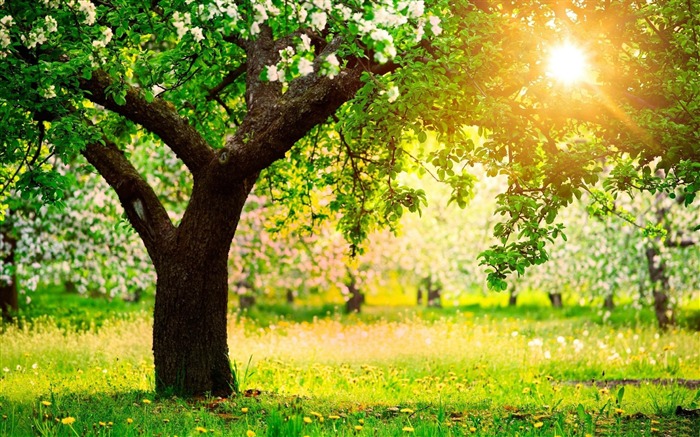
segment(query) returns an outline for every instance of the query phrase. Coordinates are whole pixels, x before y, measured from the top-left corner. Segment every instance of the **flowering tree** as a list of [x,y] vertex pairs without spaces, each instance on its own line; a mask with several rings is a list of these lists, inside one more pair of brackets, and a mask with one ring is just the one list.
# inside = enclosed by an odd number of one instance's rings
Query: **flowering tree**
[[[154,327],[154,350],[157,390],[171,389],[184,394],[204,393],[229,394],[236,386],[229,366],[226,337],[227,255],[245,201],[260,173],[291,150],[297,141],[323,126],[335,113],[348,135],[382,116],[399,95],[389,73],[425,55],[421,41],[441,32],[438,15],[426,13],[423,2],[342,2],[320,1],[293,3],[272,1],[146,2],[118,0],[95,3],[88,1],[14,1],[0,3],[0,73],[3,77],[0,94],[3,121],[5,185],[49,201],[58,199],[60,178],[50,165],[55,159],[69,160],[80,152],[116,192],[129,220],[143,241],[157,273]],[[145,173],[129,159],[128,147],[168,147],[190,172],[193,186],[181,217],[171,218]],[[349,215],[346,236],[357,244],[368,231],[367,211],[357,210]],[[348,196],[354,196],[347,168],[337,174],[347,179],[338,184],[347,194],[334,208],[352,211],[358,204]],[[414,204],[412,192],[404,191],[401,198],[387,200]],[[355,107],[341,107],[355,97]],[[358,118],[358,108],[366,108]]]

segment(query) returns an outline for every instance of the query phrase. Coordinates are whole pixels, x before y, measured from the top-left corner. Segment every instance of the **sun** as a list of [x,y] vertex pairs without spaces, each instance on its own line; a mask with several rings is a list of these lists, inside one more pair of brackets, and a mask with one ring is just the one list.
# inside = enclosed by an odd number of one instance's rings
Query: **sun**
[[588,68],[587,57],[583,50],[570,42],[566,42],[554,47],[550,51],[547,74],[557,80],[567,85],[571,85],[581,81],[587,76]]

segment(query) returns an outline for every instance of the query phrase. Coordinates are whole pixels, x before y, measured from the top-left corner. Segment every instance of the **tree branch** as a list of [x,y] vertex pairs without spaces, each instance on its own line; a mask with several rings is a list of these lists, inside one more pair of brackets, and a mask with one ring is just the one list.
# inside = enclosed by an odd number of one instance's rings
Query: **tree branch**
[[105,71],[95,71],[89,80],[81,79],[80,84],[81,88],[88,93],[87,98],[96,103],[127,118],[160,137],[174,152],[181,159],[196,178],[215,157],[213,150],[199,133],[189,124],[187,120],[179,115],[173,105],[162,99],[158,98],[149,103],[145,99],[138,88],[128,86],[125,105],[119,105],[109,96],[107,90],[114,83]]
[[227,74],[218,85],[211,89],[210,89],[206,98],[208,100],[217,100],[219,94],[227,87],[235,82],[240,76],[246,72],[247,67],[245,63],[243,63]]
[[175,234],[175,228],[162,204],[153,190],[150,186],[126,158],[114,143],[105,139],[105,145],[98,143],[92,143],[87,145],[82,154],[97,170],[117,194],[130,222],[142,238],[156,268],[159,266],[159,254],[163,254],[165,246],[169,245]]

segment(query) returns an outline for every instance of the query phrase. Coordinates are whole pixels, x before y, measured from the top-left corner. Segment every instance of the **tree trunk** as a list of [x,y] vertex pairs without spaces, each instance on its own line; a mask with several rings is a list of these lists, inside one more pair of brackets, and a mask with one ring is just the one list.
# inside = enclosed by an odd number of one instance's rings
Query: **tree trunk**
[[[433,281],[432,275],[428,275],[422,279],[419,288],[419,296],[423,296],[425,293],[426,303],[428,307],[441,308],[441,295],[442,287],[439,281]],[[423,287],[425,290],[423,294]]]
[[18,311],[18,293],[15,260],[16,239],[7,232],[2,232],[0,243],[6,252],[2,260],[4,265],[10,265],[11,274],[8,282],[0,282],[0,308],[3,320],[12,320],[12,313]]
[[174,245],[164,253],[156,253],[154,263],[158,274],[154,312],[153,347],[156,378],[156,388],[159,393],[183,395],[206,394],[225,397],[237,391],[237,380],[231,369],[227,341],[228,285],[228,252],[246,198],[251,186],[241,185],[236,192],[220,195],[215,192],[194,189],[191,202],[176,234]]
[[239,309],[242,310],[246,310],[251,308],[255,305],[256,301],[256,300],[255,296],[251,295],[243,294],[245,295],[239,295]]
[[605,309],[612,310],[615,308],[614,298],[613,294],[608,294],[607,296],[606,294],[604,301],[604,305],[603,305]]
[[432,283],[428,289],[427,296],[427,307],[440,308],[442,307],[441,302],[441,295],[442,287],[437,283]]
[[548,293],[548,296],[553,308],[562,308],[563,306],[563,302],[561,293],[557,292],[553,292],[555,293]]
[[351,275],[350,279],[346,285],[349,294],[349,298],[346,301],[345,309],[347,314],[354,313],[360,313],[362,304],[365,302],[365,296],[357,287],[355,279]]
[[668,293],[670,289],[669,279],[666,273],[666,267],[656,247],[651,246],[646,249],[647,266],[652,286],[654,302],[654,309],[658,324],[661,329],[667,329],[675,323],[672,310],[670,307]]
[[515,286],[512,285],[509,291],[509,293],[508,306],[513,307],[517,305],[517,292]]

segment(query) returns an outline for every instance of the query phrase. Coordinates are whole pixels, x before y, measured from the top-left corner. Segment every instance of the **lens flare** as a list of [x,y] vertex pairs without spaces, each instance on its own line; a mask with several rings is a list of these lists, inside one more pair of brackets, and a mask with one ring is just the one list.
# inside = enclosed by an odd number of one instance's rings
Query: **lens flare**
[[567,85],[571,85],[581,81],[585,78],[588,69],[588,65],[585,53],[580,48],[569,42],[566,42],[551,49],[547,71],[549,76]]

